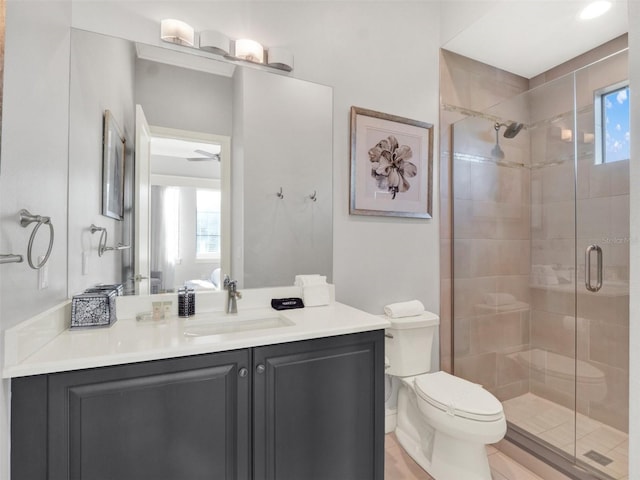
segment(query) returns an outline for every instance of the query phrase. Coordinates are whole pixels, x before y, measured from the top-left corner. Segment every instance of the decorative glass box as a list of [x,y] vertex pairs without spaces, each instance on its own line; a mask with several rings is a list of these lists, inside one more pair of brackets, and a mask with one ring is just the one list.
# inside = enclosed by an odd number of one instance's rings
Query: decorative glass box
[[117,290],[106,290],[95,292],[87,292],[73,296],[72,300],[71,321],[70,328],[91,327],[106,327],[112,325],[117,320],[116,313],[116,302]]
[[86,288],[85,293],[90,292],[104,291],[115,290],[118,297],[123,295],[123,284],[99,284],[87,289]]

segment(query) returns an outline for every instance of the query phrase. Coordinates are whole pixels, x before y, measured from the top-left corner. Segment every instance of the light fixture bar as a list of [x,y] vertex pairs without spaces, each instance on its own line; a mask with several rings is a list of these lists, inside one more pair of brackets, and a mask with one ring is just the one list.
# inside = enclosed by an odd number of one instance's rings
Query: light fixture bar
[[161,23],[161,40],[171,43],[193,47],[194,45],[194,40],[195,32],[193,27],[182,21],[174,19],[164,19]]
[[215,54],[224,55],[229,55],[230,51],[230,39],[221,33],[213,30],[199,32],[199,48],[202,50],[208,51]]
[[239,39],[234,42],[234,57],[243,60],[255,63],[264,63],[264,47],[256,41],[249,39]]
[[199,33],[196,46],[194,47],[196,36],[195,29],[185,22],[175,19],[162,19],[161,24],[161,41],[188,47],[193,47],[201,51],[221,56],[230,62],[243,61],[288,72],[293,71],[293,56],[291,52],[285,49],[276,47],[266,50],[259,42],[247,38],[243,38],[233,41],[220,32],[213,30],[206,30]]

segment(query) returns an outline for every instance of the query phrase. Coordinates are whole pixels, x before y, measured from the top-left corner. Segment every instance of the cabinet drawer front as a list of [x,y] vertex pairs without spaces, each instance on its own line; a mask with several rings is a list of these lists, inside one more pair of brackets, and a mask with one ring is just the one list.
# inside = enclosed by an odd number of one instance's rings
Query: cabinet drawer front
[[[255,479],[284,480],[334,480],[382,479],[384,451],[384,373],[383,332],[369,332],[365,334],[350,335],[258,348],[254,349],[254,468]],[[258,373],[260,366],[264,366],[263,373]]]

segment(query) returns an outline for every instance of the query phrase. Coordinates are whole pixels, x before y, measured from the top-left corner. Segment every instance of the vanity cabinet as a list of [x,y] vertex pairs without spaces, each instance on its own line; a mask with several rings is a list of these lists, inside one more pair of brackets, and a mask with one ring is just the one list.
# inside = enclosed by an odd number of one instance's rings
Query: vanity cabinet
[[[14,379],[12,385],[12,479],[82,479],[86,480],[167,479],[249,479],[250,426],[249,378],[238,373],[249,365],[250,351],[246,349],[219,353]],[[34,441],[46,454],[38,463],[33,462]]]
[[299,480],[383,480],[384,452],[384,354],[383,331],[368,332],[186,357],[19,378],[12,380],[12,479],[27,480],[114,480],[248,479]]
[[384,338],[383,330],[358,334],[255,348],[253,353],[254,375],[253,405],[254,409],[253,444],[254,480],[382,480],[384,468]]

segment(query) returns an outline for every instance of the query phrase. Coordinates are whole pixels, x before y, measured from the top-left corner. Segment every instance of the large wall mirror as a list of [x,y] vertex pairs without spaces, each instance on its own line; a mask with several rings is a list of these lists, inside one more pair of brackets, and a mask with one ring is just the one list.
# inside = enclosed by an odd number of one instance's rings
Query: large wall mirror
[[[227,273],[249,288],[292,284],[297,273],[318,273],[332,277],[332,88],[260,69],[229,63],[195,50],[146,45],[81,30],[71,29],[69,163],[69,295],[96,283],[125,283],[128,293],[168,293],[184,283],[202,290],[217,290],[221,276]],[[108,110],[124,135],[126,148],[124,203],[124,217],[121,221],[101,215],[103,115]],[[99,234],[92,233],[91,224],[107,230],[107,251],[98,256]]]

